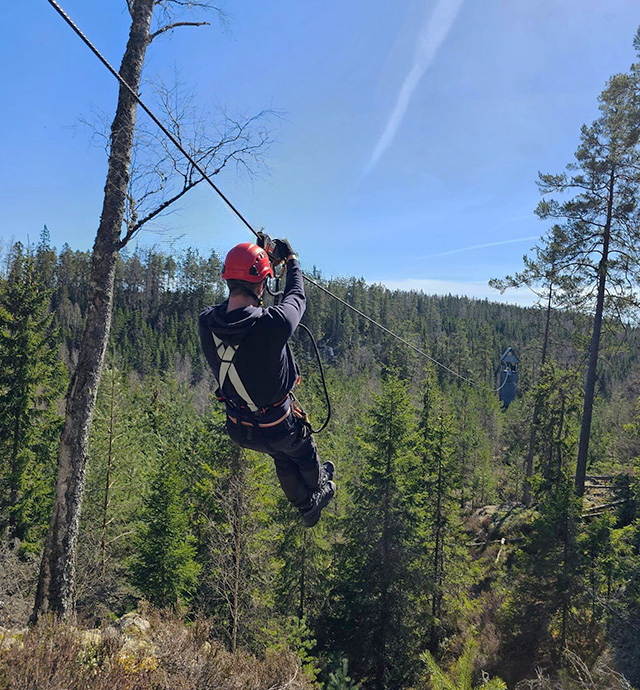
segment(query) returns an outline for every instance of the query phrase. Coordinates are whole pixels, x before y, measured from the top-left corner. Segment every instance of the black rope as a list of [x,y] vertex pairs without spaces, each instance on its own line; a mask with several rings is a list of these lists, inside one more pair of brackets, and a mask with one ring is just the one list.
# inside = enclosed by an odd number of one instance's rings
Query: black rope
[[[246,227],[258,238],[259,234],[242,214],[232,203],[160,120],[155,115],[140,97],[103,56],[55,0],[46,0],[108,70],[127,90],[151,119],[190,163],[193,167],[212,188]],[[478,383],[456,372],[397,334],[335,294],[315,280],[303,273],[304,279],[352,311],[368,321],[431,362],[458,378],[477,388]],[[498,388],[490,388],[491,392],[499,391],[502,386]]]
[[304,324],[300,322],[299,327],[307,333],[313,346],[318,364],[321,380],[323,386],[327,408],[327,416],[323,424],[317,429],[310,428],[313,434],[318,434],[324,430],[328,425],[331,419],[332,413],[330,398],[324,372],[324,368],[321,359],[319,349],[313,334],[309,328]]
[[[314,336],[310,329],[303,323],[299,323],[298,327],[305,331],[308,335],[314,348],[324,392],[327,410],[327,416],[323,424],[317,429],[311,428],[311,433],[318,434],[324,430],[328,425],[331,419],[332,414],[331,403],[325,376],[324,369],[317,344]],[[284,294],[284,290],[280,290],[280,285],[281,275],[275,278],[275,289],[271,289],[268,280],[266,283],[266,290],[272,296],[275,305],[279,304]]]

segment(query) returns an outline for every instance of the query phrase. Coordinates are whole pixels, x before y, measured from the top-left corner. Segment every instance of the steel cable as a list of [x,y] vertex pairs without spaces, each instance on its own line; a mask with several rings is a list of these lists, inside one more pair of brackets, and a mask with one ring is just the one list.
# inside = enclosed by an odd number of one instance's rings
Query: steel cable
[[[213,189],[245,226],[258,238],[259,234],[242,214],[211,179],[171,132],[144,102],[125,80],[112,66],[55,0],[46,0],[106,68],[129,92],[144,111],[201,176]],[[343,305],[434,364],[461,380],[475,387],[485,387],[451,369],[408,341],[349,303],[309,276],[303,273],[305,280]],[[508,375],[499,388],[486,388],[492,392],[499,392],[509,379]]]

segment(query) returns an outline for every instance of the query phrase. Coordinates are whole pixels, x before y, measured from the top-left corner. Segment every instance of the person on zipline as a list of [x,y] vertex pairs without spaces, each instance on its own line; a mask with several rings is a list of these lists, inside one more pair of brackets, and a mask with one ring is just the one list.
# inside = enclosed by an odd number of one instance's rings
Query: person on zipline
[[[253,243],[242,243],[231,249],[225,260],[222,276],[229,290],[229,298],[221,304],[208,307],[199,315],[199,333],[204,354],[213,371],[217,386],[216,396],[226,404],[226,430],[233,442],[240,446],[269,454],[273,459],[280,484],[288,500],[299,510],[304,524],[311,528],[318,522],[322,510],[335,494],[336,486],[333,481],[334,465],[330,462],[320,463],[316,446],[306,415],[292,399],[292,390],[298,379],[298,371],[288,341],[295,331],[305,310],[306,300],[300,264],[288,241],[275,239],[270,258],[264,249]],[[263,307],[262,298],[268,277],[273,277],[272,260],[276,265],[286,262],[286,285],[281,303],[275,306]]]

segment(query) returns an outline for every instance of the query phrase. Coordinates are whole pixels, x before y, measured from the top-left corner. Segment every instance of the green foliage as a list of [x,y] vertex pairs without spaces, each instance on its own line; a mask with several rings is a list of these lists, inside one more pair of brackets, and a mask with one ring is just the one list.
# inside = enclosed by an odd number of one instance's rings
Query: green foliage
[[9,273],[0,287],[0,527],[8,527],[11,535],[24,542],[23,548],[36,549],[40,547],[47,526],[55,481],[55,461],[61,418],[56,408],[65,384],[64,368],[58,357],[58,337],[50,310],[51,293],[37,267],[37,257],[29,250],[25,252],[20,244],[16,244],[9,259]]
[[420,502],[414,493],[419,486],[420,465],[413,448],[415,443],[415,417],[404,384],[390,375],[383,384],[382,393],[375,397],[369,412],[369,425],[362,441],[366,459],[360,475],[349,488],[353,495],[353,507],[344,520],[344,543],[338,546],[334,595],[333,636],[340,649],[348,653],[358,676],[375,679],[377,684],[401,686],[412,672],[410,660],[419,641],[418,620],[424,615],[423,582],[419,562],[423,556]]
[[450,672],[445,671],[437,662],[431,653],[426,651],[421,655],[421,659],[427,666],[431,690],[473,690],[480,687],[486,690],[506,690],[506,683],[499,678],[483,679],[481,686],[473,685],[474,665],[478,643],[471,641],[466,644],[462,654],[455,663]]
[[539,463],[539,471],[544,480],[540,487],[546,489],[555,484],[567,470],[572,472],[572,466],[567,465],[573,458],[577,445],[580,408],[579,392],[580,388],[579,372],[572,370],[562,370],[552,361],[548,361],[542,368],[539,381],[533,392],[534,401],[539,412],[538,423],[535,429],[536,437],[536,451]]
[[181,601],[187,600],[195,583],[198,572],[198,567],[194,559],[195,553],[195,544],[188,532],[188,515],[182,511],[180,483],[175,464],[168,460],[163,460],[159,464],[152,480],[149,495],[145,502],[142,518],[143,524],[137,540],[137,554],[133,569],[134,582],[148,599],[157,606],[175,606]]
[[459,617],[463,588],[461,575],[469,566],[466,556],[459,546],[462,536],[459,508],[463,495],[464,464],[459,461],[460,455],[455,452],[454,421],[443,396],[437,389],[433,375],[428,375],[420,423],[420,447],[422,455],[422,475],[417,475],[418,485],[411,487],[411,493],[421,509],[420,517],[425,525],[422,537],[425,548],[418,566],[426,581],[425,596],[430,614],[429,627],[429,648],[435,653],[443,636],[454,628],[452,620]]
[[275,489],[271,459],[248,451],[242,451],[231,443],[225,431],[225,415],[216,404],[207,410],[197,431],[194,452],[193,481],[191,497],[195,517],[195,532],[198,543],[198,562],[202,566],[198,586],[198,608],[207,615],[217,636],[233,651],[239,648],[261,650],[270,640],[275,609],[273,583],[277,566],[273,549],[274,534],[273,517]]
[[[519,396],[504,414],[492,392],[455,381],[443,370],[425,370],[416,356],[311,287],[305,320],[317,334],[326,365],[334,412],[332,425],[317,439],[321,457],[336,462],[339,492],[317,527],[306,531],[278,488],[271,458],[251,452],[239,453],[226,436],[224,411],[214,402],[195,327],[198,310],[223,298],[218,256],[138,250],[123,256],[117,267],[114,327],[93,425],[78,560],[79,611],[84,616],[103,620],[130,609],[141,593],[162,606],[184,605],[208,619],[213,637],[232,650],[293,649],[308,670],[305,678],[326,678],[327,688],[418,687],[424,679],[419,658],[426,647],[438,658],[479,630],[482,657],[512,683],[521,678],[513,668],[498,668],[501,659],[517,659],[522,672],[537,662],[558,662],[563,636],[591,661],[601,647],[607,627],[640,609],[638,487],[627,474],[640,454],[629,387],[640,350],[637,330],[628,328],[629,347],[612,350],[610,364],[602,373],[602,395],[594,410],[593,460],[599,473],[620,472],[611,496],[625,501],[613,516],[581,523],[570,480],[577,435],[576,392],[581,385],[578,350],[572,345],[584,336],[584,322],[564,312],[554,315],[548,365],[540,374],[537,369],[543,328],[542,312],[458,298],[394,292],[353,279],[327,281],[328,287],[467,377],[492,383],[496,358],[508,343],[522,354]],[[43,308],[63,334],[62,358],[73,364],[85,315],[89,256],[65,246],[59,254],[47,247],[46,237],[35,255],[35,274],[52,296]],[[516,524],[504,515],[517,515],[532,411],[537,401],[541,410],[536,436],[538,504],[533,523]],[[323,417],[324,402],[306,337],[291,341],[304,378],[298,393],[315,423]],[[47,518],[46,501],[37,498],[41,517],[31,510],[26,490],[21,496],[30,548],[37,550]],[[47,443],[48,482],[39,483],[52,494],[56,442]],[[29,430],[35,434],[50,413],[36,405]],[[25,464],[24,487],[39,485],[30,477],[41,465],[38,459]],[[507,535],[505,547],[476,544]],[[8,498],[4,492],[0,512],[8,520]],[[476,516],[495,516],[486,528]],[[55,395],[48,404],[53,415]]]
[[[519,576],[501,612],[502,627],[506,638],[505,651],[506,659],[547,659],[555,663],[560,659],[562,651],[566,646],[579,640],[581,623],[576,616],[578,602],[582,594],[582,567],[578,543],[580,516],[580,501],[575,497],[571,477],[564,471],[555,484],[543,498],[529,536],[519,558]],[[522,674],[527,670],[519,661]]]
[[[126,563],[134,557],[136,532],[155,457],[155,438],[147,408],[150,397],[143,384],[126,375],[112,361],[106,367],[102,377],[90,439],[86,497],[81,521],[78,560],[78,600],[81,607],[91,611],[97,620],[103,620],[113,613],[121,615],[132,607],[136,595]],[[156,383],[149,381],[151,387]]]
[[158,381],[149,402],[148,413],[155,438],[155,467],[152,475],[148,494],[145,498],[140,527],[136,538],[136,554],[131,568],[134,582],[147,598],[156,606],[175,606],[182,601],[188,601],[196,582],[199,568],[195,558],[196,549],[194,537],[189,530],[189,513],[184,508],[184,499],[186,491],[184,470],[189,466],[191,433],[188,416],[189,410],[185,408],[180,389],[175,381]]
[[284,619],[281,624],[279,634],[282,639],[271,648],[278,652],[289,650],[294,652],[298,658],[305,675],[312,682],[316,680],[320,671],[317,664],[317,660],[312,653],[316,646],[316,641],[304,618],[300,618],[291,616]]
[[345,658],[341,658],[336,669],[329,673],[328,679],[324,685],[324,690],[361,690],[361,683],[355,683],[348,674],[348,660]]

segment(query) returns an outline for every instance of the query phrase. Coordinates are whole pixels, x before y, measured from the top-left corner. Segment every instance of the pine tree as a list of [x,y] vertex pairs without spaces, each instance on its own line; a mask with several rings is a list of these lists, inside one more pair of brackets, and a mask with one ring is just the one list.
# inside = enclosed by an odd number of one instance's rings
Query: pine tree
[[[562,227],[554,225],[540,245],[534,248],[535,259],[527,255],[523,256],[524,270],[502,280],[492,279],[489,284],[503,293],[507,288],[519,288],[525,285],[534,292],[540,305],[544,310],[544,327],[540,357],[540,370],[544,367],[548,355],[551,330],[551,317],[554,309],[570,306],[577,296],[576,280],[570,271],[566,271],[562,258],[568,239]],[[525,463],[525,478],[523,486],[523,503],[528,507],[531,502],[531,482],[534,470],[534,461],[536,441],[536,433],[541,414],[539,404],[535,403],[533,410],[529,443]]]
[[[612,76],[599,98],[600,117],[588,126],[583,126],[575,162],[567,166],[568,172],[555,175],[541,173],[539,185],[544,197],[535,211],[543,219],[561,220],[564,242],[558,258],[560,266],[558,273],[579,289],[579,294],[592,313],[588,364],[584,387],[583,411],[575,479],[576,493],[581,496],[584,488],[603,322],[607,315],[617,320],[639,303],[634,287],[640,283],[640,232],[637,221],[640,181],[637,171],[640,161],[640,136],[638,96],[639,74],[633,73]],[[574,195],[567,200],[558,200],[550,195]]]
[[[433,656],[427,651],[420,657],[427,666],[430,686],[434,690],[473,690],[474,665],[477,649],[477,642],[471,641],[466,644],[463,652],[452,668],[450,672],[445,671],[437,662]],[[484,690],[506,690],[506,683],[499,678],[494,677],[488,680],[484,679],[480,687]]]
[[539,471],[544,479],[542,489],[547,490],[557,482],[569,468],[567,466],[571,451],[576,448],[579,405],[577,394],[579,388],[577,371],[559,369],[554,361],[549,361],[542,369],[539,382],[533,392],[534,404],[539,412],[535,432],[536,442],[535,449],[539,459],[540,466]]

